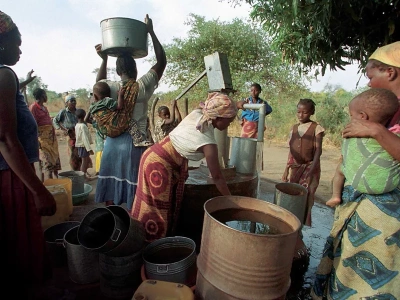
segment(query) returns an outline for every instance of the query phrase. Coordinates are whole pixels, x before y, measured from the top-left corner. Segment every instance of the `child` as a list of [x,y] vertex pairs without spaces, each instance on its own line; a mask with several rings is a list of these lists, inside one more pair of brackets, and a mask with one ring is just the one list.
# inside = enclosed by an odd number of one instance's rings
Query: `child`
[[[310,99],[300,99],[297,106],[297,117],[300,124],[296,124],[292,127],[289,145],[289,149],[288,161],[282,177],[282,181],[300,184],[306,187],[308,191],[307,204],[307,215],[305,225],[311,226],[311,210],[314,203],[314,198],[315,192],[319,184],[320,174],[320,157],[322,153],[322,143],[325,129],[309,118],[315,113],[315,103]],[[301,232],[296,247],[296,254],[295,259],[301,258],[302,256],[307,254],[307,250],[301,237]]]
[[90,159],[90,155],[94,154],[91,144],[92,144],[92,138],[90,134],[87,126],[84,121],[86,113],[83,109],[77,109],[75,114],[79,122],[75,125],[75,129],[76,141],[75,146],[78,151],[78,156],[82,159],[81,170],[85,174],[85,178],[89,180],[93,178],[87,174],[87,170],[89,166]]
[[[384,150],[375,139],[367,138],[349,138],[343,140],[341,162],[338,166],[333,181],[333,190],[331,199],[326,204],[332,208],[340,204],[342,200],[342,192],[344,185],[351,185],[357,192],[368,194],[381,194],[393,191],[400,184],[400,162],[397,161]],[[385,126],[392,118],[398,110],[399,106],[398,100],[395,94],[388,90],[375,88],[366,91],[356,96],[349,104],[350,115],[352,119],[364,119],[373,122],[379,123]],[[398,125],[388,129],[396,134],[400,134],[400,126]]]
[[116,102],[114,99],[110,98],[111,92],[109,85],[105,82],[97,82],[93,87],[93,91],[94,103],[91,104],[89,112],[93,117],[101,134],[111,137],[116,137],[127,131],[131,134],[133,142],[136,146],[148,146],[149,142],[145,141],[144,138],[140,132],[136,122],[132,117],[136,98],[138,91],[138,85],[136,81],[132,80],[127,82],[124,87],[119,90],[118,95],[118,99]]
[[[251,96],[239,102],[243,103],[238,106],[238,107],[242,108],[241,121],[242,130],[241,131],[241,137],[250,138],[257,138],[258,134],[258,130],[259,112],[258,110],[248,109],[243,109],[241,105],[246,103],[253,104],[259,104],[266,103],[266,115],[272,114],[272,107],[264,100],[259,97],[262,90],[260,84],[254,82],[251,86],[250,90]],[[266,130],[266,127],[263,128]]]
[[[177,104],[177,100],[173,100],[172,105],[172,113],[171,115],[168,106],[160,106],[158,109],[158,116],[161,118],[156,121],[154,126],[154,130],[153,139],[155,143],[159,142],[165,137],[181,122],[182,118],[179,110]],[[178,119],[175,119],[175,111],[177,114]]]

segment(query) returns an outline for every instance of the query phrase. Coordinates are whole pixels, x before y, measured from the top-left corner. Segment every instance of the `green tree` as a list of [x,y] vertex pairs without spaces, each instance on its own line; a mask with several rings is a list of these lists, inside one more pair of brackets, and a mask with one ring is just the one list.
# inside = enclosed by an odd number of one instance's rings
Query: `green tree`
[[[187,23],[190,27],[187,38],[174,38],[172,42],[164,47],[168,62],[167,68],[163,78],[167,83],[180,89],[187,87],[195,78],[205,70],[204,57],[217,51],[227,55],[232,78],[233,87],[238,90],[236,97],[246,97],[249,93],[249,87],[252,82],[258,82],[263,88],[262,96],[269,101],[284,101],[286,95],[300,92],[306,90],[305,86],[297,71],[294,67],[282,62],[281,53],[274,52],[270,47],[271,40],[266,33],[260,26],[238,19],[234,19],[230,22],[222,22],[218,20],[208,21],[203,17],[190,13]],[[205,98],[205,92],[208,88],[207,80],[201,80],[188,95],[189,99],[197,99],[196,103]]]
[[369,56],[380,46],[400,40],[400,13],[399,0],[305,0],[226,0],[237,5],[244,1],[252,6],[251,18],[260,22],[272,38],[274,48],[280,50],[283,54],[283,58],[297,65],[300,70],[307,72],[318,66],[323,74],[328,66],[332,69],[341,68],[355,61],[360,62],[360,68],[364,67]]

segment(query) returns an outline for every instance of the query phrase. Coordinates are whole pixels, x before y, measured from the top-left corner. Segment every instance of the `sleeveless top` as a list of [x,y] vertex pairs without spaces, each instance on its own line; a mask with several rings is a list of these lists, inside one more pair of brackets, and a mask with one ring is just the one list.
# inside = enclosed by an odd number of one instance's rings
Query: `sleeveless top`
[[[17,132],[17,136],[23,148],[30,164],[39,161],[39,152],[38,137],[37,124],[26,103],[22,94],[19,89],[19,81],[14,71],[10,68],[6,66],[0,64],[0,68],[8,68],[14,73],[17,84],[16,103]],[[2,154],[0,152],[0,170],[5,170],[10,168],[4,159]]]
[[303,136],[300,136],[298,129],[299,124],[294,125],[292,134],[291,139],[289,143],[290,147],[290,151],[292,155],[296,162],[300,164],[304,164],[309,162],[313,160],[315,151],[315,146],[314,148],[315,140],[315,130],[318,124],[316,122],[312,122],[311,126],[308,129]]

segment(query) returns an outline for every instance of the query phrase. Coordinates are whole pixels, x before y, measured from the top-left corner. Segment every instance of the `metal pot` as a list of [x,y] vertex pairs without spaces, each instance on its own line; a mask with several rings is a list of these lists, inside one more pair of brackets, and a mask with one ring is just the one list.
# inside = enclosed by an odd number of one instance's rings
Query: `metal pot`
[[148,55],[148,36],[147,27],[145,23],[134,19],[117,17],[119,18],[110,18],[102,20],[100,24],[102,31],[102,50],[108,55],[117,57],[123,54],[128,54],[136,58],[141,58]]
[[128,228],[126,223],[117,215],[107,208],[96,208],[87,213],[80,225],[78,231],[78,242],[84,247],[90,250],[103,253],[110,251],[118,246],[123,240],[126,235]]
[[44,231],[44,235],[47,247],[48,248],[50,257],[53,267],[61,267],[67,265],[67,256],[66,251],[63,245],[64,236],[67,231],[74,227],[79,226],[80,222],[74,221],[65,222],[54,225],[50,227]]

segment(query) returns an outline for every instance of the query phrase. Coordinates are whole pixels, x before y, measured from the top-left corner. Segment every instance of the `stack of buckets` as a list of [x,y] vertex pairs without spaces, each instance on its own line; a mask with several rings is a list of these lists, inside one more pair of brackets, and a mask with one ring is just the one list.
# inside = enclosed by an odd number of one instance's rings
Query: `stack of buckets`
[[107,297],[117,299],[132,297],[135,291],[141,283],[140,269],[143,263],[142,252],[144,247],[145,235],[144,228],[140,222],[131,218],[126,210],[122,207],[113,205],[94,209],[89,212],[83,219],[77,231],[77,242],[87,251],[98,254],[98,262],[101,293]]

